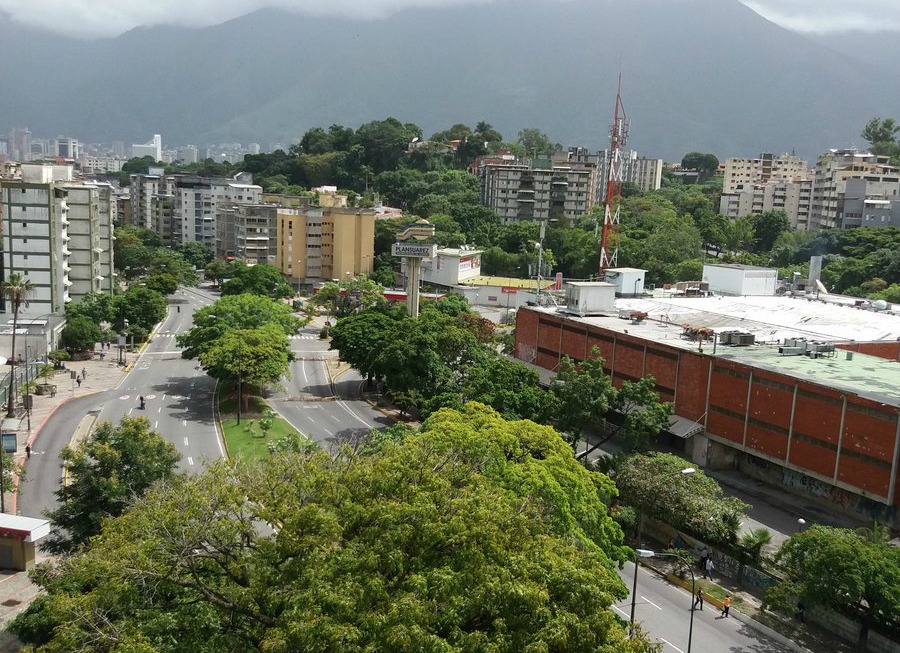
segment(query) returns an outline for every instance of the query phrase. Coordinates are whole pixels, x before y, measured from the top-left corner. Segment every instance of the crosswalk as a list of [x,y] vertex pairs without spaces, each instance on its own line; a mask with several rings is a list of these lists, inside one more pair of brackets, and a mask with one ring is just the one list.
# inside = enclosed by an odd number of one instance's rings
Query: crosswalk
[[290,339],[295,340],[317,340],[320,338],[315,335],[310,335],[298,334],[289,336]]

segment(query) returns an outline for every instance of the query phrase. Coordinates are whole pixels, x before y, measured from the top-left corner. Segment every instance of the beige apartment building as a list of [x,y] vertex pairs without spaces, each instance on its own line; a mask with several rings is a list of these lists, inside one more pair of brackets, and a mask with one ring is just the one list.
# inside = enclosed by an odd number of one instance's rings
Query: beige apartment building
[[807,162],[800,159],[794,155],[786,154],[775,156],[770,153],[763,153],[757,158],[728,158],[724,165],[723,194],[736,193],[754,186],[767,183],[771,181],[791,181],[795,182],[814,178],[813,174]]
[[[275,264],[289,283],[296,288],[319,280],[350,279],[362,273],[371,274],[374,264],[375,210],[332,206],[309,206],[306,198],[284,198],[278,197]],[[262,200],[275,199],[270,196],[264,196]]]

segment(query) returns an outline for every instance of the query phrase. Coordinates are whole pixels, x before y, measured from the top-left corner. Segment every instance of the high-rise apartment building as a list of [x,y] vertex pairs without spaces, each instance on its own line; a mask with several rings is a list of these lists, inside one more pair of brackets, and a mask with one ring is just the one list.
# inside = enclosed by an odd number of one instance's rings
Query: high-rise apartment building
[[31,161],[31,132],[26,128],[13,128],[9,135],[9,155],[11,160],[19,162],[27,162]]
[[155,134],[149,142],[141,144],[133,144],[131,147],[133,158],[140,158],[146,156],[150,156],[154,162],[158,162],[162,160],[162,146],[160,134]]
[[349,279],[363,273],[372,273],[374,261],[375,210],[370,209],[309,206],[305,198],[264,196],[264,200],[277,202],[277,250],[275,263],[289,283],[296,287],[318,280]]
[[598,170],[596,156],[591,160],[575,155],[565,161],[544,159],[521,161],[513,157],[485,157],[479,163],[478,170],[482,203],[492,209],[505,225],[521,220],[549,221],[563,219],[574,220],[588,212],[595,202]]
[[213,251],[216,245],[216,219],[218,207],[230,204],[258,204],[262,188],[252,183],[252,175],[241,173],[232,178],[203,177],[195,175],[163,175],[161,169],[151,168],[148,175],[131,175],[132,220],[134,224],[156,231],[166,245],[176,245],[187,242],[203,242]]
[[723,192],[720,201],[719,212],[731,219],[771,211],[785,211],[794,229],[809,230],[813,188],[813,173],[806,162],[793,155],[787,154],[776,156],[764,152],[757,158],[728,158],[724,165]]
[[[900,169],[890,165],[889,158],[853,149],[833,149],[820,156],[816,166],[812,208],[810,222],[813,229],[858,226],[860,217],[855,215],[844,225],[844,203],[847,181],[853,179],[862,179],[870,186],[873,198],[894,195],[900,190]],[[870,190],[864,190],[863,195],[870,195]],[[858,185],[856,193],[860,193]]]
[[812,171],[807,162],[791,154],[784,154],[777,156],[770,153],[763,153],[757,158],[728,158],[724,165],[723,188],[723,194],[737,193],[743,190],[772,181],[789,181],[796,182],[812,179]]
[[[631,150],[625,153],[622,162],[622,182],[631,183],[644,192],[651,192],[657,190],[661,187],[662,173],[665,164],[663,160],[638,156],[637,151]],[[609,163],[610,150],[606,149],[599,153],[599,168],[597,198],[601,203],[605,197]]]
[[277,256],[277,218],[279,207],[274,204],[228,204],[219,208],[216,223],[216,254],[217,258],[242,260],[250,264],[262,263],[275,264]]

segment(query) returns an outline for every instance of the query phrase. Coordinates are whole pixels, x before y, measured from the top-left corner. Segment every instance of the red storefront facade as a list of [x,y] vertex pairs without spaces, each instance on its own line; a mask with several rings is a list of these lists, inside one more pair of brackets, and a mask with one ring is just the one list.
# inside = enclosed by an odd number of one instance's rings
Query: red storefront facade
[[516,326],[516,357],[553,371],[563,356],[582,361],[596,345],[615,384],[653,374],[661,399],[674,403],[674,413],[704,426],[711,450],[728,453],[738,466],[804,490],[864,516],[897,523],[900,512],[900,406],[877,401],[822,383],[714,355],[711,343],[701,351],[592,324],[587,321],[537,309],[519,309]]

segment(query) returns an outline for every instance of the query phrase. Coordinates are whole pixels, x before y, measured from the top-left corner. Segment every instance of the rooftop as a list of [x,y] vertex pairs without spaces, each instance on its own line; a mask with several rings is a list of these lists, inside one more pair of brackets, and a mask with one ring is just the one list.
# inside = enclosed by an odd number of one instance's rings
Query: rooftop
[[[821,301],[799,297],[731,297],[717,296],[698,298],[667,297],[616,299],[616,308],[620,311],[638,311],[647,313],[647,318],[638,323],[614,315],[568,318],[686,350],[698,350],[699,342],[683,337],[683,325],[709,329],[716,333],[735,331],[754,334],[757,345],[738,347],[707,342],[702,345],[704,353],[739,362],[838,388],[891,405],[900,406],[900,363],[854,352],[850,359],[840,350],[832,357],[813,358],[778,354],[778,347],[787,337],[835,343],[883,341],[888,342],[900,339],[900,315],[888,312],[875,312],[854,308],[852,304]],[[556,312],[551,308],[534,308],[547,312]]]
[[[466,279],[459,285],[474,286],[493,286],[526,289],[536,289],[538,285],[537,279],[528,279],[494,276],[478,276]],[[551,279],[543,279],[540,288],[546,288],[555,284],[555,281]]]

